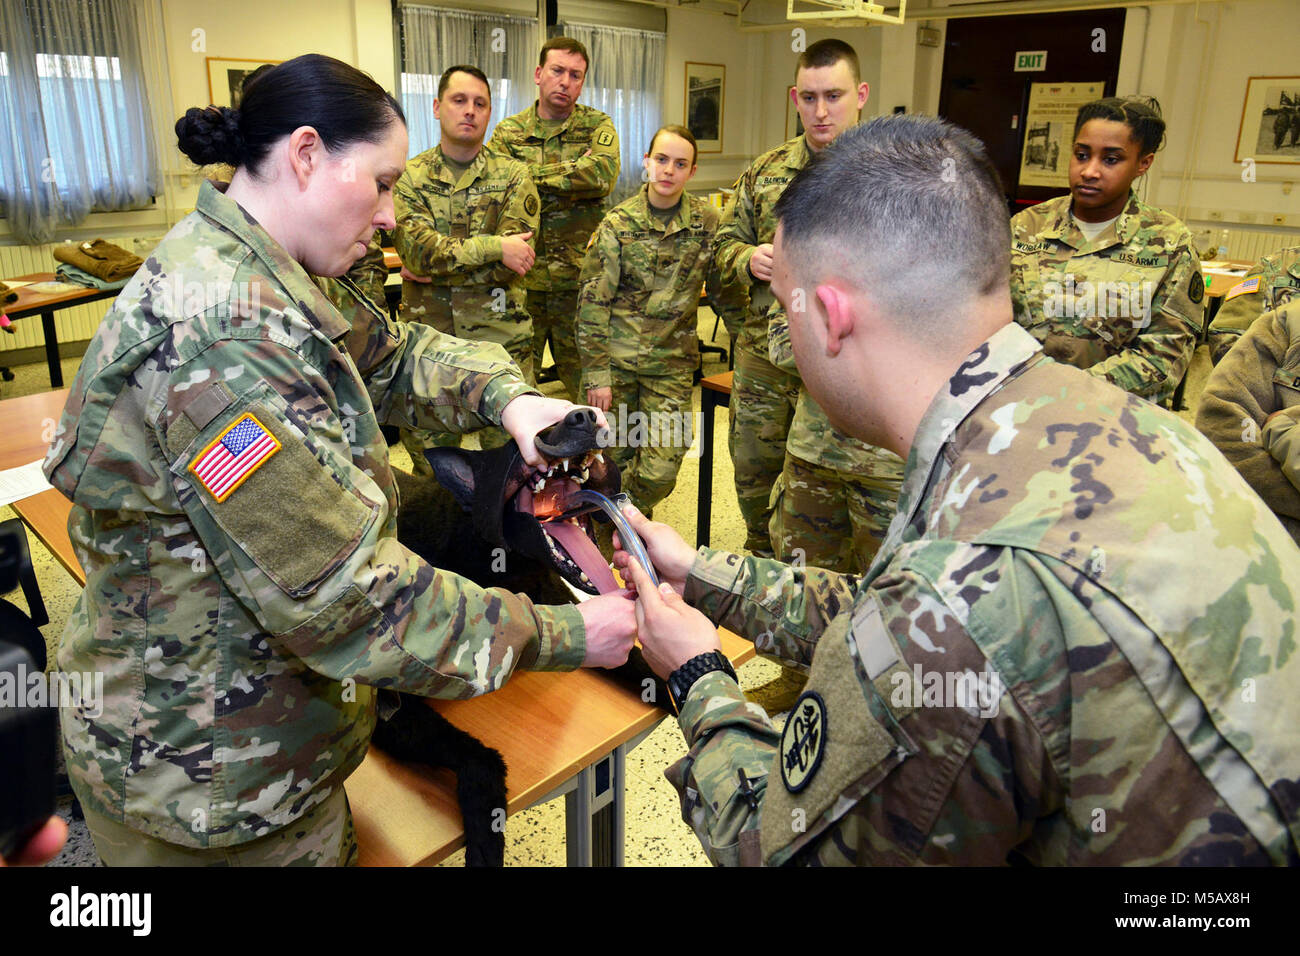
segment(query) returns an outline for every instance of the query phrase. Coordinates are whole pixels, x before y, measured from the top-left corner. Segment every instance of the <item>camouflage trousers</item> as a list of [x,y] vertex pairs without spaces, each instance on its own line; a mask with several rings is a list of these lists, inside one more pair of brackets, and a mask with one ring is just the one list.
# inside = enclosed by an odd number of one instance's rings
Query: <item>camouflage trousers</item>
[[203,849],[178,845],[150,836],[84,807],[85,818],[97,852],[106,866],[207,866],[216,867],[353,866],[357,864],[358,852],[350,809],[344,789],[340,787],[329,798],[286,826],[253,840],[233,846]]
[[580,393],[581,363],[576,340],[576,322],[578,291],[576,287],[572,289],[555,290],[550,292],[529,290],[527,296],[527,308],[533,323],[532,349],[539,372],[541,367],[546,341],[549,337],[558,377],[566,390],[568,399],[576,403],[585,403],[585,393]]
[[[505,316],[459,313],[449,316],[441,309],[422,307],[419,301],[419,285],[408,281],[403,284],[402,318],[407,321],[418,321],[465,340],[490,342],[502,345],[523,374],[525,381],[535,385],[535,377],[532,346],[532,324],[530,318],[514,319]],[[423,454],[424,449],[435,447],[459,447],[462,436],[423,429],[402,429],[401,442],[411,456],[414,470],[417,474],[432,474]],[[503,446],[511,437],[502,428],[486,428],[478,432],[479,447],[486,449]]]
[[895,515],[902,482],[902,467],[883,463],[875,474],[861,475],[824,468],[788,454],[774,496],[774,508],[770,527],[771,539],[778,559],[845,573],[862,574],[868,569]]
[[730,401],[729,448],[733,463],[735,484],[741,512],[746,526],[745,548],[755,554],[769,556],[773,554],[769,530],[772,496],[785,462],[785,447],[800,385],[798,377],[774,366],[766,357],[744,349],[737,349],[733,386]]
[[622,489],[643,514],[650,516],[652,509],[672,492],[683,460],[693,438],[692,373],[688,370],[672,375],[639,375],[634,371],[611,367],[612,405],[606,415],[616,440],[608,452],[621,471]]

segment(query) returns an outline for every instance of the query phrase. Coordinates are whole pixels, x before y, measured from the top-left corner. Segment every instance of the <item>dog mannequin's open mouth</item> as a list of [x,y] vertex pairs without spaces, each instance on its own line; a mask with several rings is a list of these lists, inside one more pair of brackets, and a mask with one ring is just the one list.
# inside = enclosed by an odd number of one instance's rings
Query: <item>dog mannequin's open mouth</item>
[[613,574],[595,542],[595,528],[591,514],[565,518],[565,514],[576,507],[573,497],[580,489],[589,488],[611,494],[617,493],[620,485],[616,468],[609,464],[599,450],[590,450],[579,456],[562,459],[549,465],[545,470],[535,471],[514,498],[517,511],[535,518],[544,534],[555,566],[570,583],[587,593],[594,594],[619,590]]

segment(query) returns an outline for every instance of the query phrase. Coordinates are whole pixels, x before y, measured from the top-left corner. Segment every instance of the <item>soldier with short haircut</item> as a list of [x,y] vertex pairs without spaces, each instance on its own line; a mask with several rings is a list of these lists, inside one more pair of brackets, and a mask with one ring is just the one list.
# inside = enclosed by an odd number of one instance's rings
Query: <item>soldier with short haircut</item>
[[[468,340],[497,343],[506,349],[529,383],[533,383],[532,328],[521,278],[533,267],[535,256],[531,241],[538,224],[539,198],[524,164],[483,147],[491,106],[491,90],[484,73],[472,66],[450,66],[441,77],[433,108],[442,130],[440,144],[411,159],[393,191],[396,216],[395,247],[403,263],[402,316]],[[431,472],[422,451],[436,445],[456,444],[458,435],[405,430],[402,437],[418,473]],[[498,447],[510,437],[499,429],[486,429],[479,434],[482,447]]]
[[712,263],[712,245],[720,214],[706,200],[683,191],[696,170],[696,143],[693,134],[683,126],[665,126],[655,133],[644,159],[647,182],[639,192],[610,211],[592,236],[583,265],[576,338],[583,361],[583,382],[588,403],[609,412],[616,442],[609,450],[623,477],[623,489],[646,515],[671,492],[692,436],[692,378],[700,360],[696,320],[701,286],[706,284],[710,305],[721,314],[744,306],[745,289],[737,283],[723,291]]
[[[770,442],[753,443],[746,436],[773,426],[769,414],[787,415],[789,406],[779,394],[757,405],[745,398],[734,403],[732,435],[738,488],[745,480],[749,505],[770,504],[769,533],[771,553],[782,561],[797,561],[845,573],[865,571],[878,548],[895,513],[904,463],[893,452],[863,443],[835,429],[801,383],[790,346],[786,314],[777,302],[766,310],[765,359],[798,387],[784,450]],[[857,54],[849,44],[832,39],[815,42],[800,56],[790,94],[806,129],[793,155],[814,156],[856,123],[870,91],[861,79]],[[772,715],[789,709],[806,681],[806,674],[785,667],[780,678],[752,692]],[[760,473],[768,454],[781,454],[774,492],[772,478]],[[775,202],[781,193],[773,183],[762,201]],[[762,366],[750,358],[745,361],[746,373]]]
[[1221,305],[1210,327],[1210,339],[1213,361],[1217,364],[1233,346],[1241,335],[1264,313],[1278,309],[1300,296],[1300,246],[1293,246],[1264,257],[1249,270],[1243,278],[1226,292]]
[[[1300,752],[1291,744],[1300,714],[1300,655],[1294,653],[1294,610],[1300,594],[1300,550],[1209,441],[1175,415],[1082,371],[1047,359],[1035,338],[1014,322],[1008,286],[1010,238],[1001,182],[982,145],[966,132],[936,119],[895,115],[849,130],[790,185],[779,203],[772,288],[788,309],[793,348],[804,383],[838,429],[907,458],[900,513],[868,574],[858,577],[690,547],[668,527],[629,513],[663,582],[657,589],[627,552],[614,557],[638,589],[638,636],[648,662],[666,681],[690,750],[666,775],[681,794],[683,812],[714,862],[784,864],[1294,864],[1300,861]],[[742,693],[720,654],[716,624],[811,667],[809,684],[780,731]]]
[[1165,125],[1156,106],[1138,99],[1107,98],[1086,104],[1077,113],[1069,172],[1070,194],[1035,205],[1012,218],[1011,290],[1017,321],[1041,342],[1048,356],[1102,377],[1135,394],[1160,403],[1172,396],[1188,367],[1204,317],[1204,282],[1191,231],[1173,215],[1138,199],[1132,184],[1150,168],[1164,139]]
[[572,401],[579,401],[581,364],[574,333],[581,265],[589,239],[604,214],[604,201],[617,181],[620,166],[618,137],[609,115],[578,102],[590,62],[584,44],[572,38],[556,36],[543,45],[534,78],[540,94],[533,106],[498,123],[489,147],[526,163],[541,200],[539,233],[536,239],[537,265],[526,275],[527,307],[533,321],[533,354],[539,372],[548,336],[558,376]]

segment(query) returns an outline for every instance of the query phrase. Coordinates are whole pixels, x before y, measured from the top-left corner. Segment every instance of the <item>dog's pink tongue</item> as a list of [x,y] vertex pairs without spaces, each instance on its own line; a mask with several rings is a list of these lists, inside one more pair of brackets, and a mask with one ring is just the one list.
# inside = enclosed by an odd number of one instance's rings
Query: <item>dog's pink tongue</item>
[[601,594],[620,590],[609,566],[594,543],[578,525],[560,521],[547,523],[547,530],[563,547],[569,556],[586,574],[588,578]]

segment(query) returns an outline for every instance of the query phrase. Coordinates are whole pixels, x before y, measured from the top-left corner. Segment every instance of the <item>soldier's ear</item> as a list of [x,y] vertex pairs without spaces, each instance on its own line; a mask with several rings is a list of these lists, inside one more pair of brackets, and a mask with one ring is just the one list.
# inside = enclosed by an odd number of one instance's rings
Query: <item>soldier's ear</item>
[[474,500],[476,483],[474,473],[467,453],[461,449],[437,447],[424,450],[424,456],[432,468],[436,479],[441,485],[451,492],[459,505],[466,511],[471,511]]

